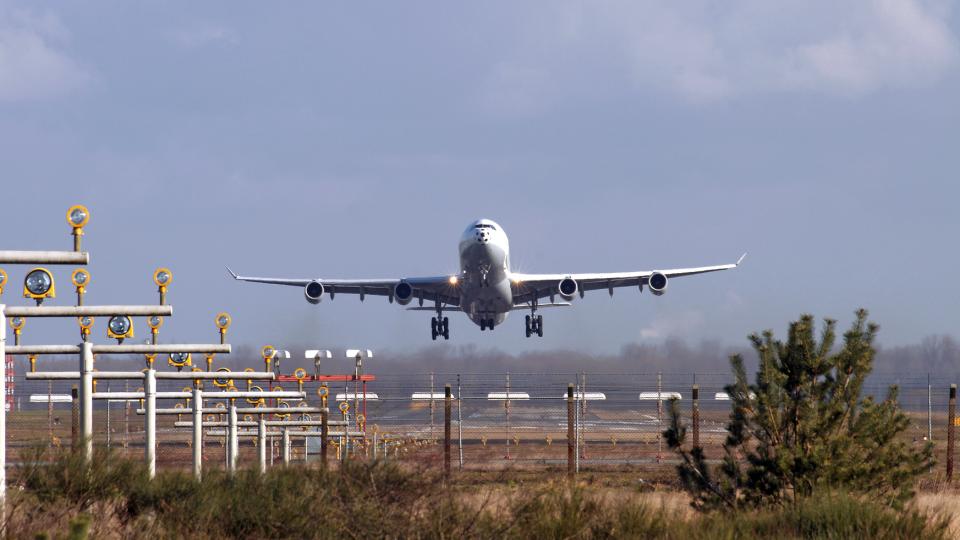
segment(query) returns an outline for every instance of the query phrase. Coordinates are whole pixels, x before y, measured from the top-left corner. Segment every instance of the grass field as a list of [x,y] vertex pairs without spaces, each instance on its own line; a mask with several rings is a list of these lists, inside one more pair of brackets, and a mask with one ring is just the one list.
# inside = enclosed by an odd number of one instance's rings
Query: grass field
[[837,492],[781,508],[733,513],[698,514],[689,507],[686,496],[675,490],[637,482],[633,474],[583,473],[571,484],[562,473],[522,471],[466,471],[445,480],[432,469],[394,463],[356,461],[327,470],[314,466],[276,467],[264,475],[244,469],[231,478],[215,470],[199,482],[175,470],[162,471],[152,482],[146,479],[140,464],[100,452],[88,469],[80,456],[66,452],[26,459],[12,474],[6,537],[105,538],[453,538],[956,538],[960,527],[954,519],[960,509],[960,497],[952,491],[924,492],[907,509],[897,512]]

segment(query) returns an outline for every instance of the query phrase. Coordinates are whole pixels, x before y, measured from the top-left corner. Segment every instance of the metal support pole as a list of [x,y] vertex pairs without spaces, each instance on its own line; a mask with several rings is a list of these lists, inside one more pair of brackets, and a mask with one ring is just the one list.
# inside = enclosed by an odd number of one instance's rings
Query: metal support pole
[[144,392],[145,396],[145,459],[148,470],[149,477],[154,479],[156,472],[156,376],[155,369],[148,369],[145,374]]
[[947,438],[947,451],[946,474],[948,483],[952,480],[954,465],[955,434],[956,426],[956,404],[957,384],[951,384],[949,391]]
[[430,437],[431,441],[435,440],[434,423],[435,401],[435,387],[434,374],[432,371],[430,374],[430,405],[429,409],[430,413]]
[[700,446],[699,438],[700,432],[699,397],[699,385],[694,384],[691,391],[692,401],[692,447],[696,448],[696,447]]
[[444,476],[449,479],[451,467],[451,424],[452,404],[451,385],[446,383],[445,388],[444,417]]
[[282,434],[282,450],[283,462],[284,466],[288,466],[290,464],[291,444],[289,428],[284,427]]
[[236,406],[232,403],[229,407],[228,420],[228,471],[232,476],[236,471],[238,460],[238,452],[237,417]]
[[568,384],[567,395],[567,470],[568,476],[572,479],[575,474],[574,457],[575,459],[575,442],[574,419],[575,404],[574,399],[574,388],[573,384]]
[[932,390],[930,378],[930,374],[928,372],[927,377],[928,386],[927,384],[928,404],[928,435],[927,440],[931,442],[933,441],[932,432]]
[[192,415],[193,425],[192,431],[193,454],[193,472],[195,479],[199,481],[202,477],[203,428],[202,430],[203,401],[202,392],[198,387],[193,388],[193,411]]
[[328,456],[328,436],[329,432],[328,419],[329,412],[325,409],[321,414],[321,463],[322,467],[326,468],[328,464],[327,460]]
[[71,388],[71,448],[75,450],[79,448],[79,428],[80,424],[79,405],[79,391],[77,386],[73,385]]
[[657,457],[657,463],[662,463],[662,415],[663,411],[662,392],[662,372],[657,372],[657,417],[658,425],[656,438],[658,446]]
[[[6,510],[5,506],[6,492],[6,407],[4,403],[0,405],[0,526],[6,527]],[[6,334],[7,320],[5,314],[6,305],[0,304],[0,361],[6,364]],[[6,385],[4,383],[4,395]]]
[[52,381],[48,381],[48,404],[47,408],[48,424],[48,433],[50,444],[52,444],[53,440],[53,412],[52,389]]
[[[111,444],[111,401],[107,399],[106,404],[106,446],[109,451]],[[110,392],[110,384],[108,383],[107,387],[107,391]]]
[[80,403],[80,418],[83,458],[88,463],[92,460],[93,450],[93,363],[92,343],[85,342],[80,345],[81,349],[79,362],[81,383],[79,391]]
[[267,466],[267,430],[264,415],[260,414],[258,420],[258,433],[257,444],[258,442],[259,471],[262,475],[266,472]]
[[458,374],[457,379],[458,383],[457,398],[458,426],[458,443],[459,467],[462,471],[464,465],[463,444],[463,433],[462,410],[462,390],[460,380],[460,375]]

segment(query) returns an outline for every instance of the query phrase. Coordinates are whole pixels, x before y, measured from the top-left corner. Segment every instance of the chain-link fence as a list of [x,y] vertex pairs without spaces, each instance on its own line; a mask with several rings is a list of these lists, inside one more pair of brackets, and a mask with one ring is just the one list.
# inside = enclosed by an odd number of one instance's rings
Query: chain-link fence
[[[730,402],[723,388],[732,381],[729,373],[580,373],[428,373],[378,376],[364,385],[358,381],[327,383],[331,420],[346,420],[364,436],[346,440],[337,434],[343,428],[332,428],[330,459],[372,457],[430,462],[442,460],[445,385],[450,385],[453,400],[451,412],[453,464],[465,469],[484,470],[503,468],[540,469],[566,467],[568,418],[567,389],[572,384],[576,398],[573,414],[575,455],[580,468],[659,468],[671,472],[674,460],[661,435],[669,422],[668,400],[675,396],[685,422],[691,422],[693,386],[699,388],[699,440],[709,459],[721,456]],[[30,449],[71,444],[76,437],[77,414],[68,381],[28,381],[17,375],[7,429],[9,460],[14,464]],[[954,377],[920,375],[874,374],[865,386],[866,393],[882,400],[891,384],[899,387],[899,402],[912,420],[905,436],[917,446],[931,437],[936,445],[939,472],[945,462],[948,392]],[[95,445],[108,447],[133,459],[144,453],[144,421],[138,400],[97,400],[94,408]],[[180,419],[175,415],[158,417],[158,467],[191,467],[191,428],[174,426],[176,421],[192,419],[187,411]],[[204,439],[204,468],[225,466],[226,441],[222,428],[211,428]],[[319,459],[320,438],[300,436],[292,437],[291,459],[297,461]],[[255,428],[246,430],[240,441],[240,464],[252,465],[257,459]],[[100,380],[97,391],[140,391],[139,381]],[[226,421],[225,402],[211,399],[204,404],[206,421]],[[308,405],[321,405],[320,382],[304,381]],[[269,438],[269,459],[277,463],[281,458],[279,430]],[[190,382],[158,380],[158,391],[181,390]],[[161,400],[159,407],[190,407],[186,401]],[[284,390],[296,389],[297,383],[283,382]],[[336,405],[349,402],[349,409],[342,413]],[[318,431],[315,427],[290,429]]]

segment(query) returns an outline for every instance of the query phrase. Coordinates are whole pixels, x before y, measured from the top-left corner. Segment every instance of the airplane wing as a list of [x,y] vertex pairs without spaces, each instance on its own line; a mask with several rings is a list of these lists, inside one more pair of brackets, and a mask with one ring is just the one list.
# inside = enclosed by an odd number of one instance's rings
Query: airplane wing
[[571,278],[577,282],[578,289],[581,295],[586,291],[597,290],[608,290],[611,296],[614,288],[627,287],[639,287],[647,285],[648,279],[655,273],[663,274],[668,280],[673,278],[726,270],[735,268],[745,259],[745,252],[735,263],[711,266],[662,270],[608,273],[558,274],[527,274],[515,273],[511,275],[513,282],[515,304],[528,303],[534,300],[558,295],[557,288],[560,281],[566,278]]
[[242,281],[299,287],[303,287],[312,282],[317,282],[323,285],[324,292],[329,294],[332,300],[336,294],[349,294],[358,295],[363,299],[366,295],[385,296],[393,300],[394,288],[403,281],[413,287],[413,299],[432,302],[439,301],[444,304],[454,306],[459,306],[459,296],[450,283],[450,276],[374,279],[275,278],[267,277],[255,277],[238,275],[228,267],[228,271],[235,280]]

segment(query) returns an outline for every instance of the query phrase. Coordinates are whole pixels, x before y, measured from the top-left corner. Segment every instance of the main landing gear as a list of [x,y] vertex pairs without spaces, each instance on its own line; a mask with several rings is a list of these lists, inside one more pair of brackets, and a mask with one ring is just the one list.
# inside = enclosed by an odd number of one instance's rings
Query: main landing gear
[[525,320],[526,322],[526,337],[530,337],[534,333],[541,337],[543,336],[543,319],[542,315],[527,315]]
[[439,316],[431,318],[431,329],[432,339],[435,340],[441,335],[445,340],[449,340],[449,319],[446,317]]

